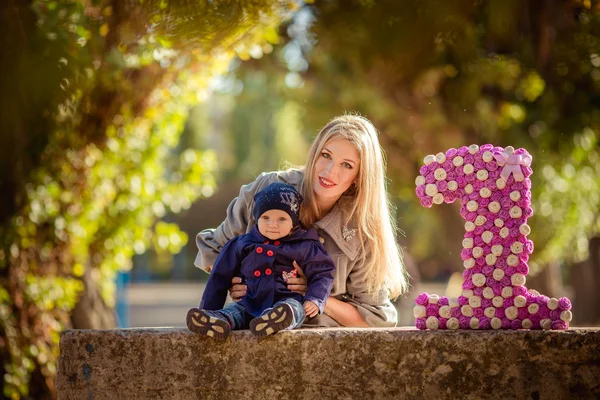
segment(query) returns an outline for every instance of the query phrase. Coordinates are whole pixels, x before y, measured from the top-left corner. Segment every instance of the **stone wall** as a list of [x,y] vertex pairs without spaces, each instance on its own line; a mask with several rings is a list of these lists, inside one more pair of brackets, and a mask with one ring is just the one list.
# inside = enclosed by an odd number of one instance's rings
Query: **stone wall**
[[359,399],[585,399],[600,398],[600,329],[574,329],[566,331],[419,331],[405,328],[385,329],[319,329],[282,332],[260,341],[246,331],[233,332],[227,342],[217,342],[209,338],[198,336],[184,329],[157,328],[120,330],[69,330],[62,333],[57,387],[59,399]]

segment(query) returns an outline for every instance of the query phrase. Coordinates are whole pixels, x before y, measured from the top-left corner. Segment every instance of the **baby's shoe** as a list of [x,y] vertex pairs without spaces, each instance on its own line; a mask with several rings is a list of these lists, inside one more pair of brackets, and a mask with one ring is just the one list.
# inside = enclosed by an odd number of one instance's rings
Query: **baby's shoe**
[[196,308],[192,308],[188,312],[186,320],[188,329],[193,332],[215,338],[218,340],[226,340],[232,330],[229,323],[225,318],[215,316],[204,310]]
[[255,336],[264,337],[288,328],[292,326],[293,320],[293,311],[291,305],[283,303],[269,310],[260,316],[250,321],[250,330]]

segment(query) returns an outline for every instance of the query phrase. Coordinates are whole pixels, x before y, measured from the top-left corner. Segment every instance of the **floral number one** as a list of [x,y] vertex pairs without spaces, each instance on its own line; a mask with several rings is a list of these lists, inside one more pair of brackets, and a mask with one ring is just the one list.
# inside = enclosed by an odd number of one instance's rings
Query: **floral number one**
[[430,208],[433,204],[452,203],[458,199],[461,203],[460,214],[465,221],[465,232],[461,256],[465,269],[463,273],[462,295],[457,298],[450,298],[422,292],[416,299],[414,310],[417,329],[567,329],[572,317],[570,300],[565,297],[558,299],[547,297],[525,287],[529,256],[533,251],[533,241],[526,239],[531,230],[526,221],[533,213],[531,206],[531,156],[525,149],[503,148],[487,144],[482,146],[474,145],[427,156],[416,180],[416,191],[422,206]]

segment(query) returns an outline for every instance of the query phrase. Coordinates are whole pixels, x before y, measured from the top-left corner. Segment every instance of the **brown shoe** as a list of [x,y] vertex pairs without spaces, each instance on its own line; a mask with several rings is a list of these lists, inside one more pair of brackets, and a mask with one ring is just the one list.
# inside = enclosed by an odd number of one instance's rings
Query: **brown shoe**
[[250,330],[255,336],[264,337],[275,333],[290,327],[293,322],[293,311],[291,306],[287,304],[281,304],[259,317],[253,319],[250,323]]
[[210,315],[204,310],[193,308],[188,311],[186,320],[187,326],[190,331],[207,336],[212,337],[218,340],[226,340],[232,330],[228,322],[224,319]]

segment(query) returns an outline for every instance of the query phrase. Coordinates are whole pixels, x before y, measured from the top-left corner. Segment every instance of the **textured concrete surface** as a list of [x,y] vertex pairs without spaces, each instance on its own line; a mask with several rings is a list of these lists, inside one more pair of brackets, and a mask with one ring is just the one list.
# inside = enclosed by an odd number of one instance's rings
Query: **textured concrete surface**
[[62,333],[60,345],[60,358],[57,385],[59,399],[386,399],[600,399],[600,329],[575,329],[567,331],[420,331],[409,329],[341,329],[299,330],[280,333],[259,341],[247,331],[234,332],[225,343],[196,335],[184,329],[158,329],[103,330],[70,330]]

